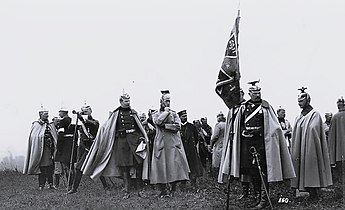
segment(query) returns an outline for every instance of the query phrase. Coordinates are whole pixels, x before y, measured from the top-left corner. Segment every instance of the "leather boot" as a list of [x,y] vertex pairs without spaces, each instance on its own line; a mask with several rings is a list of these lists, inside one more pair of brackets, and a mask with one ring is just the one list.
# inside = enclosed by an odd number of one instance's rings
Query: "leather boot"
[[57,189],[59,187],[60,181],[60,174],[56,174],[54,175],[55,179],[55,181],[54,179],[55,183],[54,185]]
[[269,186],[267,181],[265,181],[265,185],[267,190],[267,195],[264,188],[265,187],[262,187],[261,191],[260,202],[252,209],[263,209],[270,205],[268,198],[269,192]]
[[257,205],[258,204],[259,204],[261,197],[261,181],[258,179],[254,179],[254,177],[252,181],[254,193],[254,200],[251,206],[253,207]]
[[78,189],[82,176],[82,172],[80,170],[76,170],[75,177],[74,175],[74,180],[72,185],[72,189],[67,192],[67,194],[73,194],[77,192],[77,187]]
[[309,200],[311,201],[315,201],[319,200],[319,195],[318,188],[308,188],[309,194]]
[[238,196],[237,200],[238,199],[239,200],[243,200],[247,198],[248,198],[249,192],[249,182],[241,182],[242,186],[242,194]]

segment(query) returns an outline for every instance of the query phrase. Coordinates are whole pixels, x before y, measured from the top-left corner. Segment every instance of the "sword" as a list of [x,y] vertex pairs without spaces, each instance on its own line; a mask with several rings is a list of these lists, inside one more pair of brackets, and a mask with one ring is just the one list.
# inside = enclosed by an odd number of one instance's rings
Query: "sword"
[[268,199],[271,209],[273,209],[273,207],[267,190],[264,180],[262,173],[262,170],[260,165],[259,160],[258,154],[256,148],[253,146],[252,146],[249,151],[250,151],[254,158],[255,158],[258,168],[260,176],[262,183],[262,184],[264,187],[265,193]]

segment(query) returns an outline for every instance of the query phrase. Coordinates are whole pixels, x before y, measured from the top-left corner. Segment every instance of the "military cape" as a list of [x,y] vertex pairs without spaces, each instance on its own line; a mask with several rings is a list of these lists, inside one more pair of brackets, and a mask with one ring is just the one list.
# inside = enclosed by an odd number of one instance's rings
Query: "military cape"
[[34,121],[32,124],[31,130],[28,141],[27,150],[25,161],[24,163],[23,174],[35,175],[41,173],[39,167],[43,153],[44,147],[44,134],[47,126],[51,127],[50,128],[53,138],[54,147],[56,148],[57,140],[57,132],[55,126],[54,127],[52,123],[47,125],[45,122],[42,126],[38,121]]
[[305,187],[326,187],[332,184],[332,178],[327,144],[321,116],[318,112],[313,109],[309,113],[304,116],[301,114],[296,118],[293,130],[291,155],[297,177],[291,180],[291,187],[301,190],[305,190]]
[[[90,176],[93,180],[101,176],[109,176],[122,177],[119,167],[108,163],[112,163],[113,153],[113,148],[115,140],[116,123],[118,118],[119,112],[117,108],[115,111],[111,113],[107,121],[102,125],[97,134],[91,147],[81,168],[83,174]],[[147,180],[149,176],[149,151],[148,146],[146,146],[146,150],[147,154],[145,159],[143,161],[142,179]],[[149,141],[146,133],[137,115],[135,110],[132,109],[132,113],[136,113],[133,116],[138,127],[143,135],[145,139],[146,145]]]
[[342,161],[342,155],[345,155],[345,111],[341,111],[337,113],[332,117],[332,118],[329,130],[328,142],[330,157],[330,162],[331,164],[335,164],[337,162]]
[[[288,150],[283,132],[273,109],[266,100],[262,100],[262,108],[264,116],[264,139],[266,155],[267,174],[267,178],[268,182],[272,182],[281,181],[284,179],[290,179],[296,177],[295,173],[289,152]],[[240,127],[240,123],[244,113],[245,106],[242,104],[236,116],[234,123],[234,132],[233,145],[231,157],[230,175],[239,179],[240,175],[240,134],[241,136]]]

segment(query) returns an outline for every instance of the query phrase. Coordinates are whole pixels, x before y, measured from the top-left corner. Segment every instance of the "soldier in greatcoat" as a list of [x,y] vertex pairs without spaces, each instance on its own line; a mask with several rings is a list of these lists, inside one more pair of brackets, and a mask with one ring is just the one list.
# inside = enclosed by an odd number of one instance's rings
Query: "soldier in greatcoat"
[[48,182],[48,189],[55,189],[53,185],[54,163],[54,152],[56,147],[57,135],[55,127],[49,122],[48,118],[49,116],[48,111],[42,108],[39,112],[39,119],[32,123],[31,131],[29,137],[26,157],[25,160],[23,172],[25,174],[34,175],[38,175],[39,190],[43,190],[46,182]]
[[190,170],[188,164],[185,152],[179,131],[181,128],[181,122],[176,112],[170,109],[170,95],[168,91],[163,91],[160,101],[160,109],[153,114],[152,117],[156,127],[156,134],[154,142],[151,166],[150,183],[159,185],[160,192],[159,196],[164,197],[169,196],[173,196],[176,189],[177,182],[189,180],[189,174]]

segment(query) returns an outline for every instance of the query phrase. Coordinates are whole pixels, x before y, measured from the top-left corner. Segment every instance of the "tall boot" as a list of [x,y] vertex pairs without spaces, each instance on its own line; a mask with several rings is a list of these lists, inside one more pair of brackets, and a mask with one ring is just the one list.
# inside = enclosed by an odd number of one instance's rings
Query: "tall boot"
[[60,181],[60,174],[54,174],[54,179],[55,177],[54,181],[54,185],[57,189],[59,187]]
[[109,190],[110,187],[107,182],[104,176],[100,176],[100,178],[99,178],[101,182],[103,187],[105,190]]
[[144,184],[142,180],[143,179],[137,178],[136,181],[136,189],[138,193],[138,196],[143,198],[147,197],[146,196],[143,190],[144,186]]
[[249,182],[241,182],[242,186],[242,194],[238,196],[237,200],[238,199],[239,200],[243,200],[247,198],[248,198],[249,192]]
[[254,200],[250,206],[253,207],[257,205],[260,201],[261,195],[261,180],[256,177],[252,177],[252,181],[254,194]]
[[267,190],[267,195],[265,189],[266,188],[262,187],[261,191],[260,202],[253,208],[256,209],[261,209],[265,208],[270,205],[268,195],[269,197],[269,185],[267,181],[265,181],[265,185]]
[[177,183],[177,181],[173,182],[171,182],[170,185],[170,191],[169,195],[170,197],[174,197],[175,195]]
[[130,196],[130,178],[129,173],[130,172],[127,171],[123,172],[123,177],[125,192],[125,196],[124,194],[123,199],[128,199]]
[[40,173],[42,174],[38,174],[39,189],[39,190],[43,190],[43,189],[45,185],[45,178],[44,174]]
[[320,200],[319,199],[319,195],[318,188],[310,188],[306,189],[309,191],[309,200],[314,201]]
[[68,194],[72,194],[77,192],[77,188],[78,188],[81,181],[82,176],[82,172],[80,170],[76,170],[76,171],[73,182],[72,189],[68,191],[67,195]]
[[158,189],[160,190],[160,194],[158,196],[162,198],[165,197],[167,197],[168,193],[167,188],[167,184],[158,184]]
[[[73,169],[70,171],[70,175],[67,174],[68,186],[68,191],[72,189],[73,181],[74,181],[75,173]],[[69,181],[68,179],[69,177]]]

